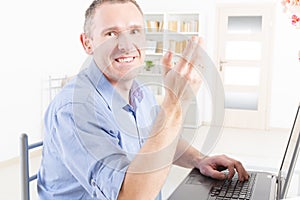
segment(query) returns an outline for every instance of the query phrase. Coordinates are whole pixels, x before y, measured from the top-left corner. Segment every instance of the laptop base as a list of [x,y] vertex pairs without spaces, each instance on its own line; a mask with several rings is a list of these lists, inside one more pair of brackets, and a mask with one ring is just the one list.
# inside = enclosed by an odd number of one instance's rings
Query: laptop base
[[[212,189],[212,187],[220,182],[219,180],[213,179],[205,176],[200,173],[198,169],[193,169],[172,194],[167,200],[197,200],[219,199],[210,197],[210,193]],[[247,199],[256,200],[275,200],[276,190],[276,176],[270,173],[262,172],[251,172],[256,173],[256,177],[252,192],[251,198]],[[232,199],[226,197],[221,199]]]

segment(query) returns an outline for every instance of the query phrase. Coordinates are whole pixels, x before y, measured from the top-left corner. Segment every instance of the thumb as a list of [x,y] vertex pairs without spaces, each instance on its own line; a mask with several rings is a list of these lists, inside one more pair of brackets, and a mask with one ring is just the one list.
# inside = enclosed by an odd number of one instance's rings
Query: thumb
[[210,166],[204,166],[199,168],[201,173],[206,176],[216,179],[221,180],[227,179],[228,176],[222,171],[215,170],[215,169]]
[[162,62],[161,60],[162,66],[162,73],[164,77],[172,67],[172,61],[173,55],[169,50],[162,58]]
[[222,180],[227,179],[228,177],[227,173],[222,172],[224,171],[220,171],[210,168],[206,170],[205,171],[203,174],[212,178]]
[[215,179],[222,180],[228,179],[228,177],[227,173],[223,172],[224,171],[219,171],[211,169],[210,173],[209,173],[210,175],[209,176]]

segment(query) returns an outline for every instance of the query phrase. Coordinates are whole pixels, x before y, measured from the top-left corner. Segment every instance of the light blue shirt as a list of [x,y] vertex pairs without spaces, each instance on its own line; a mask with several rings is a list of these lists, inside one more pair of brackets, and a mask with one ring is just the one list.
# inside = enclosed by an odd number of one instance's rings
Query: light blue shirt
[[[45,133],[43,151],[43,156],[40,169],[38,175],[38,192],[41,200],[65,200],[90,199],[113,200],[117,198],[120,189],[128,166],[147,138],[157,114],[158,107],[154,98],[150,90],[135,82],[131,88],[129,104],[118,94],[99,69],[93,60],[89,67],[80,72],[77,76],[70,81],[54,99],[49,106],[45,114]],[[156,199],[161,199],[160,193]]]

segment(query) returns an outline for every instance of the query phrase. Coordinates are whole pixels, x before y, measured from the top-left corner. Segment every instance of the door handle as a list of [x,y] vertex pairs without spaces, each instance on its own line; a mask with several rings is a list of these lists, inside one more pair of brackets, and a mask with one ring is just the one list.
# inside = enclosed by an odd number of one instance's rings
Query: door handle
[[223,64],[227,63],[227,61],[221,60],[219,62],[219,71],[222,72],[223,70]]

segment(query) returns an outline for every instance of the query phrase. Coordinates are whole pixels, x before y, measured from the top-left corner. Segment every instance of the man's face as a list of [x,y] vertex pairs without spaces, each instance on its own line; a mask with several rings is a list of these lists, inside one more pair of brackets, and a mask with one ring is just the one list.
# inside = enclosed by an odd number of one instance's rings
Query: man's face
[[96,11],[91,29],[91,33],[93,50],[93,56],[98,66],[112,84],[116,84],[119,80],[131,80],[135,78],[140,68],[143,64],[144,58],[145,38],[143,16],[135,5],[131,3],[113,3],[115,4],[105,3],[97,8]]

